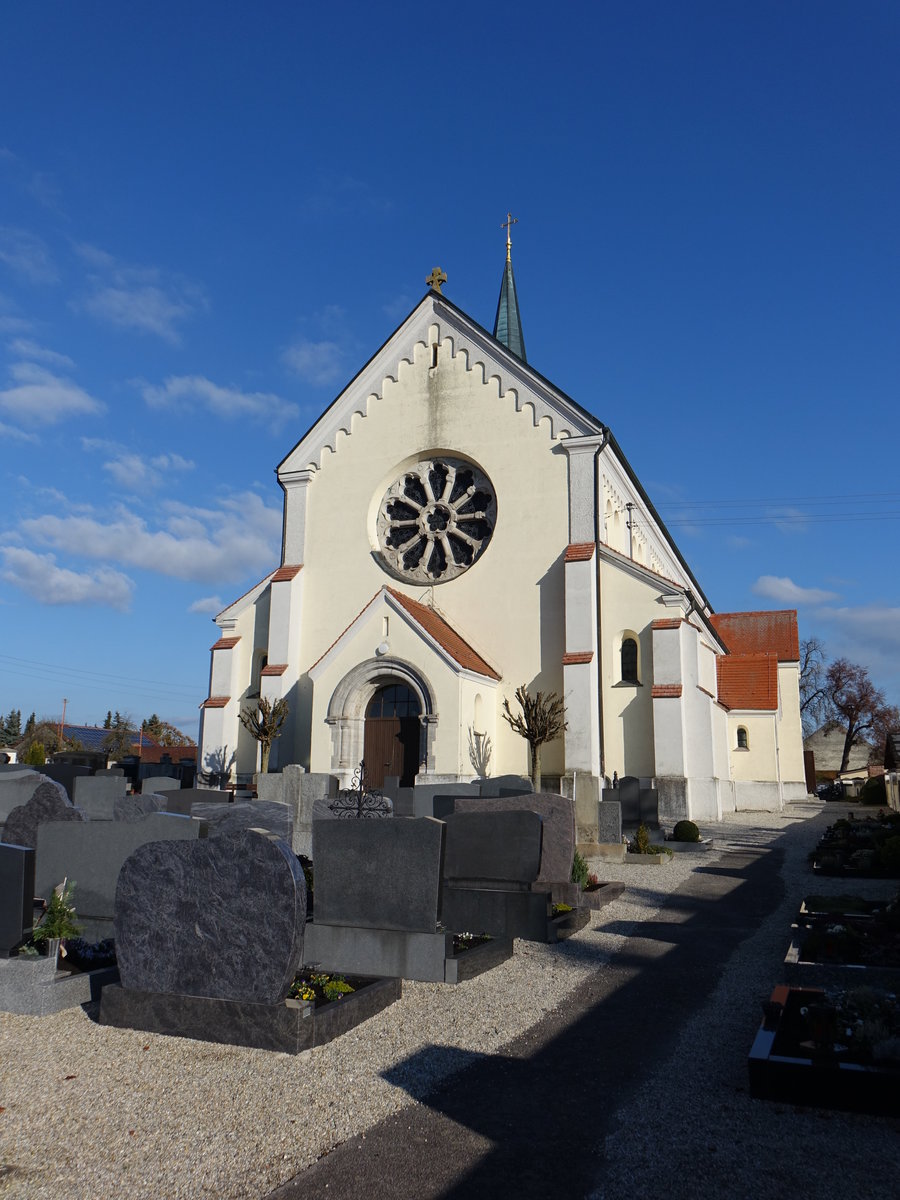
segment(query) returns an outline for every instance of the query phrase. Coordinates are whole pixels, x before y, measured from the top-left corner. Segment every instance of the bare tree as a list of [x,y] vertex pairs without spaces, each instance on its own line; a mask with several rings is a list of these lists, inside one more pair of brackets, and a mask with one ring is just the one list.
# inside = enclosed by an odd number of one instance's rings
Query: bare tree
[[134,748],[138,741],[138,730],[129,715],[123,715],[117,712],[114,719],[113,723],[104,736],[101,744],[109,760],[117,760],[130,755],[134,753]]
[[567,729],[564,701],[556,692],[537,692],[534,696],[530,695],[526,686],[522,685],[515,691],[515,698],[521,709],[521,714],[512,714],[507,697],[503,701],[503,717],[513,729],[528,742],[531,756],[531,779],[536,792],[541,788],[541,746],[559,736]]
[[279,698],[272,701],[266,697],[262,697],[255,702],[255,708],[246,709],[240,713],[240,721],[252,736],[260,745],[260,774],[267,773],[272,743],[278,735],[288,712],[288,705],[285,699]]
[[800,709],[804,734],[808,736],[823,724],[828,714],[828,699],[826,689],[826,660],[824,644],[815,636],[800,641]]
[[830,717],[844,730],[844,743],[840,772],[847,770],[852,747],[867,743],[873,750],[882,743],[887,733],[900,727],[900,711],[894,706],[888,705],[884,693],[874,685],[866,668],[840,657],[828,666],[825,676],[825,689]]

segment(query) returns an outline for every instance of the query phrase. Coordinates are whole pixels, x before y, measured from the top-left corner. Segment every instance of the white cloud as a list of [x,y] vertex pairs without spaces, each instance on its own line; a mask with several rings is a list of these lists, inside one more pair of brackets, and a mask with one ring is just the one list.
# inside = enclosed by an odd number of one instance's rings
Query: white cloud
[[198,599],[190,605],[187,611],[191,613],[214,616],[220,612],[225,608],[225,602],[216,595]]
[[147,461],[135,453],[122,452],[115,458],[103,464],[103,468],[120,487],[139,493],[158,487],[162,484],[164,474],[169,471],[184,471],[193,469],[194,463],[187,460],[176,454],[161,454]]
[[319,386],[334,383],[344,375],[343,357],[340,345],[331,340],[315,341],[299,336],[283,351],[282,361],[301,378],[314,385]]
[[0,421],[0,438],[37,443],[39,439],[35,435],[5,424]]
[[23,548],[8,546],[0,548],[5,564],[0,576],[42,604],[52,606],[79,604],[104,605],[125,612],[130,606],[134,583],[128,576],[107,566],[101,566],[92,571],[79,573],[57,565],[54,554],[38,554]]
[[759,577],[751,589],[754,593],[776,602],[794,605],[819,604],[838,598],[838,594],[821,589],[800,587],[788,577],[780,577],[765,575]]
[[10,365],[10,374],[17,385],[0,392],[0,408],[24,423],[39,424],[52,423],[73,415],[95,415],[105,411],[105,406],[70,380],[57,375],[45,368],[32,363],[21,362]]
[[160,387],[140,383],[141,393],[149,406],[159,408],[197,404],[225,419],[249,418],[263,420],[276,425],[298,415],[298,406],[272,393],[244,392],[232,387],[221,387],[201,375],[168,377]]
[[120,263],[110,254],[94,246],[83,244],[76,247],[76,253],[98,273],[89,276],[90,292],[73,306],[118,327],[154,334],[173,344],[178,344],[181,339],[179,325],[197,312],[208,308],[207,298],[199,286],[179,276],[167,275],[155,268],[135,267]]
[[41,238],[23,229],[9,226],[0,226],[0,262],[4,263],[15,273],[34,283],[56,283],[59,277],[57,270],[46,245]]
[[72,359],[67,356],[44,347],[29,339],[20,337],[12,340],[8,345],[10,352],[19,357],[47,363],[53,366],[65,369],[72,369],[76,366]]
[[164,515],[159,528],[151,528],[145,520],[122,506],[112,520],[104,521],[87,516],[47,514],[22,521],[21,529],[28,538],[75,555],[109,561],[185,580],[216,582],[241,579],[252,573],[262,573],[277,561],[282,527],[281,508],[268,508],[256,494],[246,492],[222,500],[216,508],[194,508],[170,502],[162,507]]

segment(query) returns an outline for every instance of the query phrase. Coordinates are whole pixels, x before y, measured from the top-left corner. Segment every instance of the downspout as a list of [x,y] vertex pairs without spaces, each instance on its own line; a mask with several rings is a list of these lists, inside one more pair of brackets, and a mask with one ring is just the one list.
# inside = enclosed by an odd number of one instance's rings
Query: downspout
[[[599,785],[602,790],[605,773],[604,711],[603,698],[603,648],[601,610],[601,579],[599,554],[595,553],[596,587],[596,614],[597,668],[597,692],[599,731],[599,750],[600,778]],[[599,543],[600,535],[599,456],[610,442],[610,431],[604,426],[602,439],[594,459],[594,501],[593,505],[594,521],[594,537],[595,545]]]

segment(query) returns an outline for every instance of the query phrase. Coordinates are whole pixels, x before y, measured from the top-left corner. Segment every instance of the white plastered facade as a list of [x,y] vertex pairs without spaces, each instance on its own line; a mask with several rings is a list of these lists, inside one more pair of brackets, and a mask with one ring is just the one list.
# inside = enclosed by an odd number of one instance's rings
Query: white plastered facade
[[[520,685],[565,696],[568,730],[543,749],[544,777],[591,777],[596,784],[630,774],[659,787],[663,817],[714,819],[736,804],[736,779],[728,716],[716,697],[716,657],[726,651],[709,623],[709,604],[606,427],[523,363],[445,298],[431,291],[277,468],[285,511],[281,567],[217,617],[221,637],[212,651],[211,682],[201,728],[201,771],[234,756],[232,774],[246,780],[257,768],[257,746],[239,724],[239,712],[258,695],[286,698],[290,712],[269,767],[295,762],[349,783],[363,744],[366,705],[377,689],[392,682],[407,686],[418,698],[421,730],[417,779],[470,779],[486,766],[471,753],[473,745],[490,746],[489,774],[527,774],[528,748],[502,718],[502,705]],[[400,479],[440,460],[467,467],[493,490],[492,529],[470,564],[452,578],[414,578],[391,568],[383,545],[384,495]],[[626,637],[637,643],[637,679],[621,679],[622,643]],[[431,623],[399,603],[398,594],[436,614]],[[793,738],[793,709],[781,739]],[[462,641],[435,634],[436,623]],[[776,714],[753,717],[774,727]],[[778,764],[765,760],[773,785]],[[781,803],[777,786],[770,790],[770,803]],[[802,762],[797,701],[797,754]]]

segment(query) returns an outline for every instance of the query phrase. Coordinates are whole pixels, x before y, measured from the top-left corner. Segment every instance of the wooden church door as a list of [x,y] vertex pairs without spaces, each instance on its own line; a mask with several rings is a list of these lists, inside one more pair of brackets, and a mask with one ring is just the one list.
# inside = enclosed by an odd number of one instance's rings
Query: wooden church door
[[399,776],[401,786],[412,787],[419,763],[420,724],[419,720],[420,706],[415,693],[401,683],[381,687],[373,696],[366,709],[364,737],[364,756],[369,784],[379,789],[387,776]]

